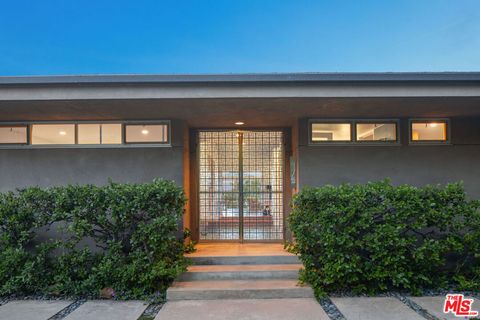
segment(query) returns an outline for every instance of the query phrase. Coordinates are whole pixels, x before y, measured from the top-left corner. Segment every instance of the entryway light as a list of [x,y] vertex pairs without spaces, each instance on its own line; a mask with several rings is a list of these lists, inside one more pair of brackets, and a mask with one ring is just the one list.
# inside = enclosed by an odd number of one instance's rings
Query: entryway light
[[235,122],[235,125],[244,125],[244,122],[238,121],[239,122]]
[[62,135],[66,135],[66,132],[64,131],[60,131],[59,134]]
[[144,129],[140,132],[144,135],[146,135],[150,132],[146,129]]
[[430,123],[429,126],[431,127],[435,127],[439,124],[435,123]]

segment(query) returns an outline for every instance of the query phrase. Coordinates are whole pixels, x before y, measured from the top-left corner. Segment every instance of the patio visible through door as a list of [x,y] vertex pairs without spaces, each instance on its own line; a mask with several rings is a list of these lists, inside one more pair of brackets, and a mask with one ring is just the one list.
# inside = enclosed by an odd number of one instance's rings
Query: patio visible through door
[[225,130],[221,131],[200,131],[198,135],[199,191],[199,240],[277,241],[283,240],[284,212],[283,196],[284,164],[283,131],[240,130]]

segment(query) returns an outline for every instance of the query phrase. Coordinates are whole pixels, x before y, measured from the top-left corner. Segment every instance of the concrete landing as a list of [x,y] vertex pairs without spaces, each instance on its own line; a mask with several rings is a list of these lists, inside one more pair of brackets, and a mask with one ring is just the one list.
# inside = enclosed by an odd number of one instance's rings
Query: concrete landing
[[337,307],[347,320],[408,320],[425,320],[424,318],[397,299],[392,297],[361,297],[357,298],[331,298],[332,301]]
[[200,243],[195,246],[196,251],[186,256],[189,257],[196,257],[219,256],[264,256],[293,255],[286,251],[281,243],[246,243],[242,244],[238,243]]
[[187,319],[204,320],[290,320],[294,319],[311,320],[328,320],[329,318],[315,299],[283,299],[251,300],[231,300],[227,301],[217,300],[174,301],[167,302],[156,317],[155,320],[183,320]]
[[[455,317],[452,313],[446,314],[443,313],[444,302],[445,300],[445,296],[434,296],[430,297],[409,297],[409,299],[413,301],[423,308],[427,310],[431,314],[442,320],[451,320],[460,319],[459,317]],[[480,310],[480,302],[479,304],[476,299],[473,305],[473,310]],[[466,298],[472,298],[471,296]]]
[[50,300],[45,301],[37,300],[19,300],[17,301],[11,301],[0,307],[0,319],[17,320],[28,320],[47,319],[51,317],[72,303],[72,301],[58,300],[60,301],[54,300],[56,301]]
[[121,301],[99,300],[95,300],[93,301],[88,301],[75,310],[64,319],[69,320],[97,320],[104,319],[127,320],[135,320],[139,318],[148,305],[148,304],[142,301]]

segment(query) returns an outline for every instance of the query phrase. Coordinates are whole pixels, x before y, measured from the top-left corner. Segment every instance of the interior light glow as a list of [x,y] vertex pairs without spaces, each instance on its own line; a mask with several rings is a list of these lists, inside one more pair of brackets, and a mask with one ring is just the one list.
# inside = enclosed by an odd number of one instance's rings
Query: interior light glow
[[244,122],[240,121],[236,122],[235,121],[235,125],[244,125]]
[[140,132],[144,135],[146,135],[150,132],[146,129],[144,129]]
[[430,123],[429,126],[433,128],[436,127],[437,127],[438,124],[436,123]]
[[66,132],[64,131],[59,131],[59,134],[64,136],[65,134],[66,136]]

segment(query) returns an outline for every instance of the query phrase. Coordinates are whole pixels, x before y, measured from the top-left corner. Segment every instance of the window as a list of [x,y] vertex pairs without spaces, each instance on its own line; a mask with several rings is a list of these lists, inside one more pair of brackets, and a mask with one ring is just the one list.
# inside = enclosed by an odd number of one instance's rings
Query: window
[[66,145],[71,144],[75,144],[75,124],[35,124],[31,126],[32,133],[31,134],[31,144],[36,145],[56,145],[61,144]]
[[[14,145],[39,146],[75,147],[81,146],[88,147],[116,145],[120,147],[127,144],[132,145],[150,144],[152,146],[168,146],[170,142],[170,121],[147,121],[143,123],[137,121],[133,123],[125,122],[112,123],[108,122],[104,123],[74,122],[64,123],[58,122],[21,123],[17,124],[5,123],[0,123],[0,148],[18,148]],[[26,146],[19,146],[22,148]]]
[[121,144],[121,124],[78,124],[78,144]]
[[448,124],[446,120],[412,120],[410,129],[411,135],[410,140],[413,142],[446,142],[448,139],[448,132],[447,130]]
[[351,141],[351,123],[319,123],[315,122],[311,124],[311,142],[329,142],[333,141],[342,142],[347,142]]
[[356,122],[356,141],[363,142],[363,141],[374,142],[397,142],[397,123],[366,123]]
[[147,125],[135,124],[125,124],[125,143],[168,143],[168,125],[164,124],[151,124]]
[[0,126],[0,144],[27,144],[27,126],[15,125],[11,126]]

